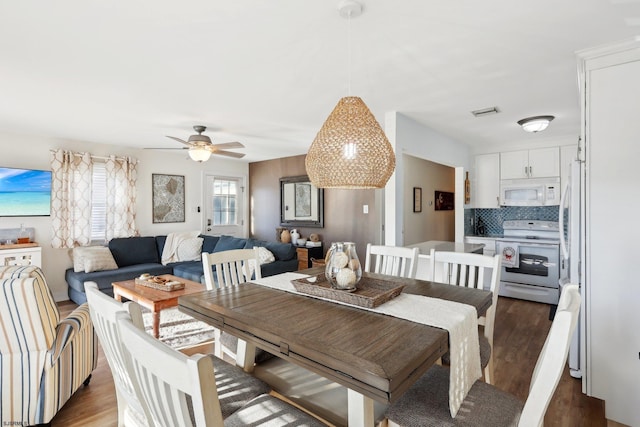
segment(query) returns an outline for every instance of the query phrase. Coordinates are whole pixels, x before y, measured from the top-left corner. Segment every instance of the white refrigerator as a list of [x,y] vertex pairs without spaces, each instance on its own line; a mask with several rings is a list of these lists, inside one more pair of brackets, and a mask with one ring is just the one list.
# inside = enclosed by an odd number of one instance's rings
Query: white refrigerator
[[[580,269],[583,257],[583,251],[582,247],[583,241],[581,237],[583,220],[582,216],[583,210],[581,202],[581,190],[583,186],[584,173],[583,161],[578,159],[578,150],[575,157],[569,164],[569,169],[566,173],[567,177],[565,188],[563,189],[559,213],[560,243],[562,265],[560,283],[560,292],[564,284],[572,283],[580,286],[583,301],[580,306],[584,307],[583,281]],[[580,360],[584,355],[584,349],[581,350],[581,345],[584,341],[581,335],[585,329],[584,325],[585,319],[585,310],[581,310],[580,318],[572,339],[568,359],[569,371],[571,376],[575,378],[582,378],[582,367],[584,363]]]
[[628,426],[640,426],[640,263],[638,259],[640,236],[640,180],[639,176],[640,144],[640,36],[611,46],[598,47],[579,53],[581,74],[583,111],[584,175],[581,204],[583,208],[580,237],[585,242],[578,245],[584,247],[579,265],[584,317],[580,348],[586,352],[580,355],[583,390],[589,395],[605,401],[605,418]]

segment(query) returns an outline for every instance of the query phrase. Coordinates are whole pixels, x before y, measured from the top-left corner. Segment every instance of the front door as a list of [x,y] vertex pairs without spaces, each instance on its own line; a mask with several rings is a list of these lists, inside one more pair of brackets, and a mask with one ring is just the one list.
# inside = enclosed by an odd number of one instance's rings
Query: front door
[[239,177],[227,177],[208,175],[205,178],[205,212],[203,233],[210,235],[228,235],[242,237],[244,236],[244,192],[245,188],[243,178]]

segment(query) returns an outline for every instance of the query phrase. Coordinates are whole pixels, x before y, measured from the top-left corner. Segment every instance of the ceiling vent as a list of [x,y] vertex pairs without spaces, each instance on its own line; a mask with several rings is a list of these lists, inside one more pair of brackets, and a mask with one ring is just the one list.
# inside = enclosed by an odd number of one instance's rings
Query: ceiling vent
[[499,108],[496,106],[492,107],[483,109],[475,110],[471,112],[475,117],[481,117],[489,115],[496,114],[500,112]]

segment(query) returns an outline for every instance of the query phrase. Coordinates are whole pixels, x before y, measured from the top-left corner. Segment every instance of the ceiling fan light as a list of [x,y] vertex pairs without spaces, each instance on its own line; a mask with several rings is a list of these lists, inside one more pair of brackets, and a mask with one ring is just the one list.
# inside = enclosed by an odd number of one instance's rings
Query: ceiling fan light
[[211,154],[211,151],[204,147],[200,147],[196,146],[197,147],[193,147],[189,148],[188,153],[191,159],[198,162],[202,162],[206,161],[210,158]]
[[550,115],[540,116],[531,117],[519,120],[517,123],[522,127],[524,131],[533,133],[543,131],[548,127],[550,123],[555,117]]

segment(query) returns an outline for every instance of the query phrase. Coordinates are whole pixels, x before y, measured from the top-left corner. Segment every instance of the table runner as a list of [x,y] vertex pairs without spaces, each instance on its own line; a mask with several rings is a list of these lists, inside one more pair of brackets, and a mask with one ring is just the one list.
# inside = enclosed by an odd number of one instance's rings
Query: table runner
[[402,293],[395,298],[375,308],[367,308],[329,299],[317,297],[298,292],[290,281],[311,276],[297,273],[284,273],[250,281],[256,284],[305,296],[329,301],[335,303],[384,314],[426,325],[446,329],[449,333],[449,342],[451,358],[449,397],[450,416],[455,417],[465,397],[475,381],[481,377],[481,373],[477,319],[477,312],[474,306],[441,299]]

